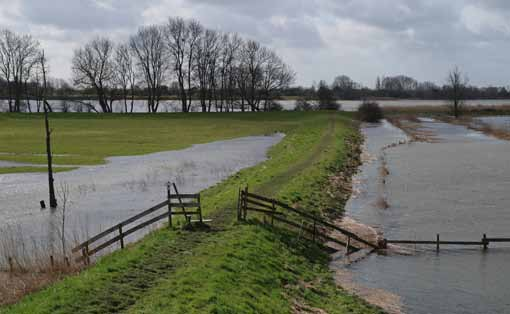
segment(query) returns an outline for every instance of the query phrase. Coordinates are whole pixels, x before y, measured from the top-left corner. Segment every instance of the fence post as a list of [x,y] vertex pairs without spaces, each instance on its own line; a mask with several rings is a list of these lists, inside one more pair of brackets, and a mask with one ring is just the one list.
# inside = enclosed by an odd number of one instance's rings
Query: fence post
[[316,228],[316,220],[314,217],[313,224],[313,240],[315,243],[316,239],[316,231],[317,233]]
[[484,251],[488,249],[488,246],[489,242],[488,242],[486,234],[483,234],[483,240],[482,238],[483,247]]
[[248,190],[248,186],[246,186],[243,199],[243,220],[246,221],[247,217],[247,200],[248,194],[247,196]]
[[199,219],[200,223],[203,223],[202,210],[201,205],[201,201],[200,194],[198,194],[198,200],[199,208],[198,206],[199,215]]
[[440,248],[440,236],[438,233],[436,236],[436,252],[439,252]]
[[8,260],[10,273],[13,273],[14,272],[14,268],[13,261],[12,257],[8,257]]
[[89,247],[88,243],[87,243],[84,249],[85,255],[85,257],[86,265],[90,265],[89,249]]
[[168,209],[168,217],[169,229],[173,228],[172,227],[172,212],[171,195],[171,184],[169,181],[167,184],[167,191]]
[[271,221],[271,225],[274,226],[274,216],[276,212],[276,208],[275,201],[276,200],[272,199],[272,210]]
[[240,187],[238,190],[238,194],[237,211],[237,218],[238,222],[241,221],[241,200],[242,194],[241,196],[242,192]]
[[52,270],[54,267],[54,259],[53,255],[50,255],[50,263]]
[[122,225],[120,223],[118,229],[119,229],[120,241],[121,245],[121,249],[124,249],[124,238],[122,229]]

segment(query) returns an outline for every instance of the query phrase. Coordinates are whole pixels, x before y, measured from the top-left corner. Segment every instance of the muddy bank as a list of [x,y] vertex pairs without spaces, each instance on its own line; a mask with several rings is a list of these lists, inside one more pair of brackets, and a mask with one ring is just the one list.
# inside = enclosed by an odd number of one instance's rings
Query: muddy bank
[[[362,140],[357,142],[355,147],[351,149],[355,155],[350,157],[352,165],[348,172],[341,174],[339,182],[345,182],[340,186],[336,184],[331,185],[347,194],[347,198],[340,199],[345,205],[345,212],[343,216],[335,219],[335,224],[354,233],[375,244],[381,239],[382,233],[375,220],[364,219],[370,216],[371,209],[379,209],[384,206],[384,187],[385,161],[383,153],[385,149],[408,141],[408,137],[401,131],[386,121],[381,124],[365,124],[361,126]],[[402,314],[400,296],[382,289],[370,287],[354,280],[354,275],[351,271],[351,266],[361,261],[371,254],[372,250],[367,248],[346,257],[344,248],[338,247],[339,251],[333,255],[330,264],[330,268],[334,273],[335,281],[348,292],[354,294],[392,314]],[[371,134],[379,134],[381,141],[373,141]],[[333,232],[332,236],[345,240],[345,236]],[[364,246],[357,243],[360,247]]]

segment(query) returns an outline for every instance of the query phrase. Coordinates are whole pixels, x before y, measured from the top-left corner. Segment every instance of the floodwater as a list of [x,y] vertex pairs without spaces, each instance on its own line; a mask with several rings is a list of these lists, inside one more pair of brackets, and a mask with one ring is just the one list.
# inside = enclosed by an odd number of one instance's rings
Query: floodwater
[[[417,106],[424,107],[434,107],[443,106],[448,103],[444,100],[413,100],[400,99],[396,100],[381,100],[377,102],[383,107],[413,107]],[[87,107],[78,102],[58,100],[49,100],[54,111],[61,111],[64,105],[69,112],[86,112]],[[489,106],[510,105],[510,100],[504,99],[484,99],[480,100],[469,100],[465,101],[465,106]],[[180,102],[176,100],[162,100],[158,112],[180,112]],[[340,109],[346,111],[356,111],[362,102],[359,100],[339,100],[336,102],[340,105]],[[136,100],[134,103],[134,108],[133,112],[138,113],[147,112],[147,102],[144,100]],[[295,107],[295,101],[291,100],[276,100],[285,110],[293,110]],[[113,104],[113,112],[123,112],[125,111],[123,102],[118,101]],[[6,112],[8,108],[7,100],[0,100],[0,112]],[[191,108],[194,111],[201,111],[200,101],[193,101]],[[97,101],[91,100],[84,101],[91,104],[100,112],[100,107]],[[37,112],[37,103],[31,100],[30,105],[32,112]],[[215,111],[214,104],[211,109]],[[28,112],[28,107],[23,110]]]
[[[271,136],[256,136],[196,145],[183,150],[163,152],[139,156],[119,157],[108,158],[108,164],[97,166],[85,166],[73,171],[55,174],[57,192],[62,191],[62,184],[70,189],[68,194],[66,235],[74,240],[82,240],[85,236],[95,234],[166,199],[166,182],[176,182],[180,193],[195,193],[213,185],[244,168],[250,167],[267,159],[267,150],[283,138],[282,133]],[[47,200],[47,174],[30,173],[0,175],[0,230],[21,231],[26,241],[42,247],[55,240],[55,228],[61,221],[61,207],[55,211],[40,209],[39,200]],[[58,197],[61,206],[63,201]]]
[[[368,158],[354,182],[357,192],[348,203],[347,214],[364,223],[374,226],[389,239],[434,240],[437,233],[445,240],[480,241],[484,232],[490,237],[510,237],[510,195],[510,142],[498,140],[467,128],[423,118],[420,127],[434,134],[434,143],[412,143],[388,146],[402,141],[405,136],[401,131],[386,123],[379,125],[367,125],[364,129],[366,140],[366,150],[373,158]],[[510,260],[510,246],[491,244],[487,253],[478,247],[442,247],[437,255],[434,247],[418,246],[414,254],[408,256],[393,254],[385,255],[373,255],[350,266],[355,281],[368,287],[384,289],[400,296],[405,311],[409,313],[510,313],[510,273],[507,268]],[[381,170],[385,166],[390,174]]]
[[486,124],[496,129],[498,129],[506,131],[510,131],[510,116],[491,116],[487,117],[480,117],[474,118],[474,123],[479,122],[483,124]]

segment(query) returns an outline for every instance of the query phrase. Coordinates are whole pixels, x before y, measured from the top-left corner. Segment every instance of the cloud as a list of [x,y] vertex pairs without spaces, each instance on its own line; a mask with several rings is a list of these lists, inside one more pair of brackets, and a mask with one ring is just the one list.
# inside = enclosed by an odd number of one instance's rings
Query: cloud
[[0,0],[0,25],[21,32],[29,32],[39,39],[50,57],[53,75],[70,78],[70,61],[73,49],[96,35],[106,35],[118,41],[126,40],[140,25],[165,23],[170,15],[198,19],[207,27],[230,32],[238,32],[244,37],[257,40],[277,50],[298,74],[298,84],[308,84],[323,79],[332,80],[335,75],[346,74],[366,85],[372,86],[377,75],[409,74],[420,80],[429,80],[442,83],[449,68],[454,65],[459,65],[467,72],[472,74],[471,81],[476,84],[493,84],[506,85],[510,79],[501,69],[510,59],[507,55],[510,32],[510,2],[502,0],[320,0],[266,0],[252,1],[230,0],[66,0],[42,1],[38,0]]

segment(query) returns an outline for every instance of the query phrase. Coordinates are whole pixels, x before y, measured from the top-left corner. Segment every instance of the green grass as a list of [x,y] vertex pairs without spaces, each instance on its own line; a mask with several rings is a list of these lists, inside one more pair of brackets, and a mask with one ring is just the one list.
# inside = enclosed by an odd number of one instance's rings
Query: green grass
[[285,131],[287,136],[269,152],[270,159],[254,167],[244,170],[202,193],[206,218],[213,218],[212,229],[193,232],[163,229],[154,232],[138,243],[101,259],[95,266],[74,277],[70,277],[40,292],[30,295],[14,306],[0,309],[0,313],[292,313],[297,308],[319,308],[331,313],[379,313],[379,311],[335,286],[332,276],[327,267],[328,257],[320,248],[297,238],[292,232],[277,227],[273,228],[254,222],[238,224],[234,220],[238,187],[248,184],[253,191],[280,198],[307,207],[310,199],[318,200],[321,206],[315,210],[323,211],[332,201],[324,192],[328,176],[346,162],[348,155],[346,139],[358,136],[349,119],[341,114],[316,113],[305,115],[287,114],[266,114],[264,120],[281,120],[273,127]]
[[[0,167],[0,174],[21,173],[43,173],[47,172],[47,168],[42,167],[24,166],[16,166],[14,167]],[[60,172],[68,171],[77,169],[77,167],[54,167],[53,170],[55,173]]]
[[[187,114],[141,114],[129,115],[113,114],[109,115],[58,113],[50,115],[53,141],[52,147],[55,164],[75,165],[98,164],[105,162],[105,158],[115,156],[137,155],[169,150],[183,149],[191,145],[252,135],[262,135],[292,129],[303,120],[312,119],[317,116],[282,112],[284,113],[253,113],[203,114],[199,113]],[[44,123],[43,116],[39,114],[0,114],[0,153],[10,153],[0,155],[0,160],[45,164],[45,156]]]

